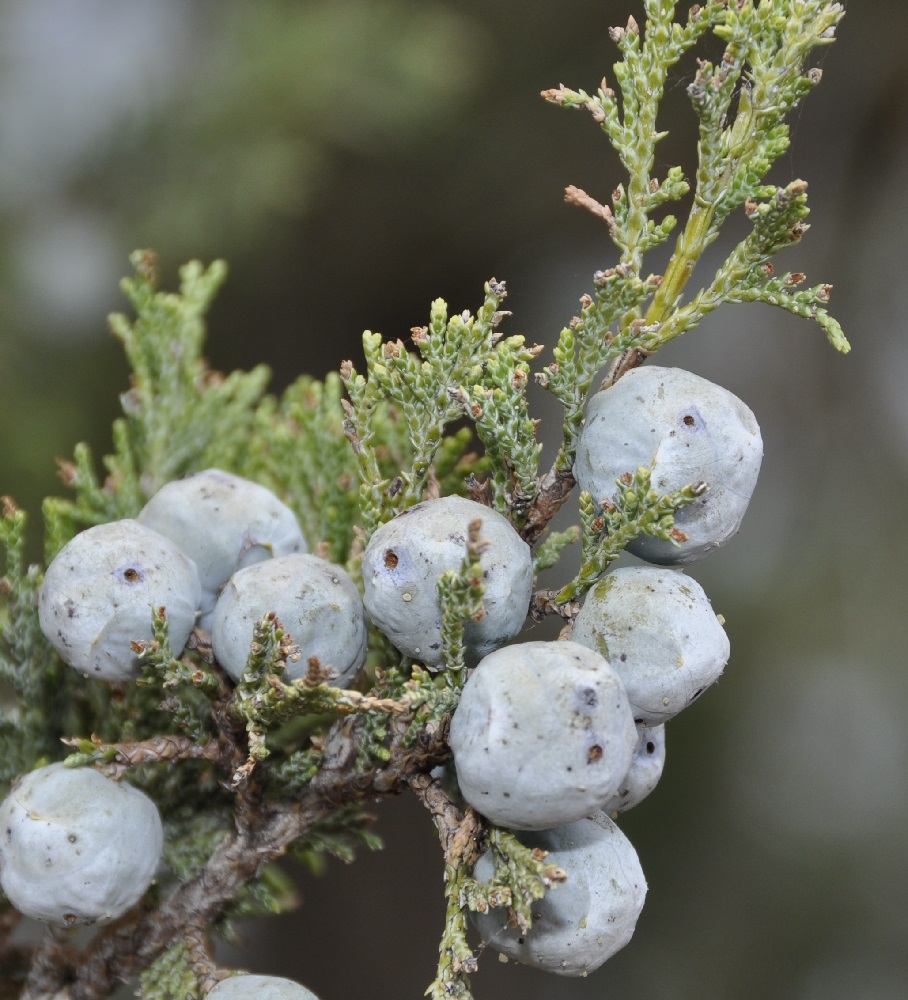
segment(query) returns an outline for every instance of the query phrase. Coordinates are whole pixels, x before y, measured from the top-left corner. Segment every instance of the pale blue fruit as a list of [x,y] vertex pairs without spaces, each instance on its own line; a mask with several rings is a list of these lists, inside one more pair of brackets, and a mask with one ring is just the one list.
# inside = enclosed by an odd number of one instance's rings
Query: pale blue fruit
[[651,725],[663,723],[692,703],[701,693],[719,678],[729,658],[731,644],[701,585],[681,571],[659,567],[621,567],[607,574],[590,590],[574,623],[572,639],[606,656],[622,680],[636,721]]
[[603,812],[613,817],[630,809],[642,802],[655,788],[661,777],[665,762],[665,725],[652,726],[638,726],[639,739],[635,757],[617,792],[603,805]]
[[[630,941],[648,889],[636,851],[628,839],[604,813],[599,813],[559,828],[519,834],[522,844],[549,852],[546,861],[567,871],[567,881],[550,888],[542,899],[533,903],[532,927],[525,933],[507,925],[506,911],[501,908],[470,914],[483,940],[494,949],[520,963],[567,976],[584,976],[595,970]],[[484,854],[474,868],[474,877],[485,884],[494,876],[495,864],[492,852]]]
[[694,502],[678,510],[674,525],[688,537],[681,545],[642,534],[628,545],[628,551],[650,562],[661,564],[688,563],[702,558],[737,534],[755,487],[762,458],[762,440],[757,422],[751,410],[731,392],[701,377],[681,369],[645,365],[628,372],[612,386],[591,396],[578,442],[574,474],[581,489],[588,491],[596,503],[616,498],[618,478],[643,466],[652,468],[652,488],[663,494],[700,482],[708,483],[708,490]]
[[375,530],[363,557],[364,603],[374,624],[403,653],[426,665],[443,666],[440,606],[437,585],[443,572],[461,569],[466,555],[469,525],[476,519],[481,520],[480,541],[488,543],[481,555],[484,617],[467,623],[464,637],[469,657],[474,661],[513,639],[524,625],[532,593],[533,571],[531,550],[504,516],[486,506],[456,495],[426,501],[410,508]]
[[152,639],[152,609],[164,606],[169,626],[169,639],[173,652],[179,656],[195,624],[201,591],[195,564],[172,541],[135,520],[126,519],[93,526],[75,536],[50,563],[39,595],[39,619],[42,630],[65,662],[89,676],[111,681],[133,681],[142,666],[131,646],[132,640],[145,641]]
[[451,722],[449,738],[461,794],[470,805],[497,825],[513,829],[544,829],[574,821],[602,807],[617,791],[632,763],[637,743],[637,732],[623,684],[602,655],[571,641],[540,641],[508,645],[490,654],[479,663],[465,685]]
[[293,679],[305,674],[310,657],[316,656],[322,666],[334,671],[333,684],[347,686],[364,663],[368,636],[364,607],[359,592],[347,573],[336,565],[311,554],[296,554],[275,558],[246,567],[234,573],[218,600],[214,611],[211,630],[213,651],[219,663],[235,681],[239,680],[246,666],[255,623],[272,611],[299,650],[299,658],[288,663],[288,675]]
[[239,569],[276,556],[307,552],[307,546],[295,514],[268,489],[259,484],[218,469],[209,469],[166,484],[148,502],[137,517],[142,523],[168,537],[197,564],[202,590],[202,628],[210,629],[210,614],[221,590],[231,576]]
[[89,768],[69,768],[59,763],[37,769],[18,779],[0,807],[0,884],[13,905],[26,916],[51,923],[80,924],[111,921],[122,915],[142,897],[154,878],[163,850],[163,830],[157,807],[145,794],[126,783],[118,783]]
[[305,987],[289,979],[279,977],[262,975],[235,975],[222,980],[207,994],[209,1000],[318,1000],[317,996]]

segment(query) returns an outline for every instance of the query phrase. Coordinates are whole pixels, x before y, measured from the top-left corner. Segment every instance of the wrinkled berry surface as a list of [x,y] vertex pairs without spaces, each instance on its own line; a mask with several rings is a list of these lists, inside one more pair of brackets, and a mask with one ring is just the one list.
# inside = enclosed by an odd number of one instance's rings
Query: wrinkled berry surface
[[287,663],[287,672],[292,679],[306,673],[309,657],[317,657],[321,666],[334,670],[333,685],[344,686],[350,682],[365,660],[367,639],[365,612],[359,592],[346,572],[336,565],[310,554],[295,554],[272,559],[246,567],[233,575],[218,600],[212,620],[212,645],[216,658],[234,680],[239,680],[248,660],[255,622],[272,611],[299,650],[299,658]]
[[68,925],[109,921],[122,915],[143,896],[154,876],[162,854],[163,832],[158,810],[146,795],[128,784],[116,782],[89,768],[70,768],[58,763],[37,769],[19,779],[0,806],[0,884],[14,906],[25,915],[43,921]]
[[196,563],[203,592],[202,609],[202,628],[210,628],[210,615],[221,589],[236,570],[273,557],[307,551],[307,545],[295,514],[269,490],[257,483],[218,469],[208,469],[168,483],[153,496],[138,515],[139,521],[169,538]]
[[531,551],[505,517],[490,508],[462,497],[452,496],[430,500],[413,506],[377,529],[367,546],[363,561],[364,601],[372,621],[398,649],[422,663],[438,667],[443,661],[440,606],[437,587],[439,578],[447,570],[459,571],[465,560],[470,522],[477,518],[481,521],[480,540],[489,544],[481,554],[484,617],[467,623],[464,641],[473,662],[517,636],[525,621],[534,582]]
[[590,590],[574,623],[572,639],[604,655],[622,679],[637,722],[654,725],[667,721],[688,706],[719,678],[730,656],[729,640],[700,584],[679,570],[644,566],[619,568],[610,572]]
[[683,369],[646,365],[629,371],[612,386],[591,396],[578,442],[574,474],[581,489],[588,491],[596,502],[614,499],[618,491],[616,480],[642,466],[652,468],[652,488],[663,494],[699,482],[707,482],[708,491],[675,514],[675,526],[688,537],[679,547],[668,541],[642,534],[628,545],[628,551],[657,565],[695,562],[729,540],[739,529],[756,484],[762,458],[762,440],[756,419],[750,409],[730,391]]
[[208,994],[209,1000],[318,1000],[317,996],[305,987],[291,980],[279,977],[262,975],[237,975],[221,980]]
[[[470,914],[483,940],[496,950],[520,963],[567,976],[583,976],[595,970],[630,941],[645,899],[647,887],[637,854],[627,837],[602,812],[555,829],[519,834],[523,844],[550,852],[546,861],[567,871],[567,881],[548,890],[543,898],[533,903],[533,921],[528,933],[508,926],[505,908],[492,908],[488,912]],[[474,877],[485,884],[494,876],[495,866],[492,852],[484,854],[474,868]]]
[[169,641],[174,654],[179,655],[196,621],[201,591],[195,564],[172,541],[135,520],[126,519],[93,526],[75,536],[50,563],[39,595],[39,618],[42,630],[66,663],[92,677],[113,681],[130,681],[138,675],[141,665],[130,645],[133,640],[145,641],[152,638],[152,608],[164,607],[169,625]]
[[637,742],[637,732],[624,688],[604,657],[575,642],[522,642],[501,648],[484,658],[469,677],[451,722],[449,739],[461,792],[466,801],[495,824],[513,829],[543,829],[577,820],[599,808],[616,793],[633,760]]
[[665,763],[665,725],[656,726],[638,726],[638,745],[632,764],[615,794],[603,805],[603,812],[610,816],[622,813],[639,804],[654,790],[662,775]]

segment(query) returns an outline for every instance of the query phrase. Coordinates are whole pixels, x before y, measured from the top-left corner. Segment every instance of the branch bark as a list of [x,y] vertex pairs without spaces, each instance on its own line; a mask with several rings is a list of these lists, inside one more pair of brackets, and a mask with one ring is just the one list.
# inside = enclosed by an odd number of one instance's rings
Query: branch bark
[[567,500],[576,482],[570,469],[557,469],[553,468],[540,479],[538,493],[520,534],[528,544],[532,545],[539,539],[546,529],[550,521]]
[[145,969],[174,941],[185,937],[187,913],[192,915],[192,927],[206,927],[223,913],[238,891],[259,874],[268,863],[283,854],[289,845],[331,815],[338,806],[398,794],[412,783],[416,776],[449,758],[443,730],[426,731],[410,746],[403,739],[412,717],[394,719],[390,759],[384,766],[360,773],[356,769],[360,717],[345,717],[334,723],[326,740],[324,762],[299,801],[278,803],[258,802],[252,815],[247,811],[243,823],[220,843],[198,876],[175,887],[160,904],[137,909],[102,930],[85,950],[77,953],[66,948],[65,935],[51,934],[37,955],[21,1000],[100,1000],[122,983]]

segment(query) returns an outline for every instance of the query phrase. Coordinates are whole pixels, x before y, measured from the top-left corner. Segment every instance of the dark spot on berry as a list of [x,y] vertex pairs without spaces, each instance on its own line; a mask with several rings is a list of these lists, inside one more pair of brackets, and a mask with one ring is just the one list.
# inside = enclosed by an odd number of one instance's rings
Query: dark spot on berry
[[690,414],[686,414],[683,418],[683,423],[687,426],[694,426],[696,422],[695,418]]
[[69,843],[76,843],[78,839],[77,835],[70,833],[67,838]]
[[598,704],[598,700],[597,693],[594,688],[580,688],[577,693],[579,699],[583,705],[592,708]]
[[603,750],[601,746],[597,745],[592,745],[587,752],[587,759],[588,763],[593,763],[599,761],[603,756]]
[[391,569],[396,568],[399,562],[399,558],[395,552],[389,549],[385,554],[384,561],[386,568]]
[[650,755],[654,753],[656,748],[654,743],[651,741],[647,741],[645,749],[646,749],[646,753]]
[[619,658],[621,662],[626,662],[627,658],[627,654],[626,653],[622,653]]
[[130,585],[136,584],[142,581],[144,577],[142,571],[133,566],[129,566],[120,571],[120,578],[126,583]]

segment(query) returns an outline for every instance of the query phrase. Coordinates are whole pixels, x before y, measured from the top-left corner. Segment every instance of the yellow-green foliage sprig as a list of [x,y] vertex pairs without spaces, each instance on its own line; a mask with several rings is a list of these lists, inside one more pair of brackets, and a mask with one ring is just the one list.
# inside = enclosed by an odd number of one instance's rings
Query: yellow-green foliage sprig
[[507,908],[508,920],[525,932],[533,925],[532,904],[543,897],[552,886],[565,880],[568,873],[547,861],[547,852],[524,846],[512,832],[490,825],[487,840],[495,860],[495,873],[488,883],[482,883],[471,876],[469,866],[447,864],[445,869],[446,917],[436,978],[425,993],[434,1000],[458,995],[466,1000],[471,997],[469,975],[477,970],[478,961],[468,941],[468,911],[486,913],[493,907]]
[[483,574],[480,558],[487,545],[480,540],[481,520],[477,519],[470,524],[464,557],[460,570],[446,570],[439,579],[437,585],[441,617],[441,634],[445,655],[445,676],[452,679],[454,685],[460,687],[466,681],[466,658],[465,629],[468,621],[478,621],[484,616],[483,599],[485,588],[482,582]]
[[170,1000],[174,997],[184,997],[197,996],[201,994],[199,979],[192,967],[191,957],[186,945],[180,942],[163,952],[141,975],[139,980],[140,994],[143,1000]]
[[[340,371],[350,399],[347,409],[348,433],[359,461],[362,528],[366,541],[378,525],[425,497],[434,473],[433,465],[449,425],[465,417],[476,421],[478,434],[496,458],[510,448],[514,469],[505,476],[517,491],[533,490],[535,443],[527,447],[526,440],[535,438],[535,426],[528,420],[522,395],[512,396],[501,386],[503,368],[523,385],[527,380],[527,364],[535,353],[523,347],[523,337],[502,338],[500,308],[506,293],[502,282],[486,282],[484,302],[474,317],[467,312],[449,316],[447,304],[439,298],[432,303],[429,325],[411,330],[415,351],[408,350],[402,340],[384,341],[381,335],[368,331],[362,336],[367,372],[361,376],[348,361]],[[382,473],[377,445],[383,405],[392,404],[406,426],[411,452],[408,460],[392,478]],[[498,497],[505,488],[505,480],[499,479]]]
[[[570,472],[585,399],[597,371],[611,361],[639,352],[631,366],[695,325],[720,304],[762,300],[819,323],[836,350],[848,351],[848,341],[825,307],[831,286],[823,283],[797,292],[803,274],[775,277],[770,257],[798,241],[806,230],[806,185],[799,180],[781,189],[763,182],[771,166],[789,147],[789,128],[784,118],[821,79],[819,68],[806,66],[813,50],[831,43],[845,7],[829,0],[717,0],[692,7],[684,24],[674,23],[675,0],[646,0],[643,28],[631,17],[626,27],[610,29],[622,58],[613,66],[619,93],[604,80],[595,93],[560,86],[542,93],[551,104],[588,111],[604,132],[628,173],[628,182],[615,186],[609,205],[573,186],[566,188],[566,200],[587,209],[606,223],[609,236],[620,251],[620,264],[601,273],[593,296],[584,296],[581,312],[562,333],[551,363],[537,377],[566,407],[562,446],[552,470]],[[701,61],[688,92],[700,123],[693,203],[663,276],[644,276],[643,254],[666,240],[678,222],[672,214],[653,220],[652,213],[685,196],[691,188],[680,167],[670,167],[661,180],[653,175],[656,144],[667,134],[656,127],[658,106],[669,70],[708,29],[725,41],[725,52],[718,62]],[[705,250],[714,242],[727,215],[745,205],[755,229],[730,254],[712,281],[684,303],[684,290]]]
[[536,374],[536,381],[555,396],[563,406],[562,443],[553,466],[556,471],[570,472],[575,460],[577,440],[583,421],[584,405],[596,374],[610,361],[620,357],[637,342],[641,334],[639,324],[629,323],[623,333],[613,333],[611,327],[616,324],[624,328],[626,317],[637,317],[640,306],[653,291],[652,285],[621,265],[596,274],[593,294],[582,296],[580,313],[561,332],[553,352],[555,361]]
[[[814,49],[831,43],[844,10],[842,3],[815,0],[793,3],[780,0],[748,0],[728,4],[713,30],[727,45],[718,64],[703,62],[688,92],[701,123],[694,202],[686,225],[645,318],[648,325],[661,324],[652,350],[691,327],[672,321],[682,293],[705,249],[717,238],[722,223],[733,210],[749,202],[775,198],[778,189],[762,182],[773,163],[789,148],[789,128],[784,118],[821,79],[820,70],[805,65]],[[780,219],[773,231],[773,254],[790,244],[788,220]],[[743,283],[765,260],[753,262],[749,272],[735,277]],[[834,347],[848,349],[844,337],[830,337]]]
[[4,793],[12,777],[31,768],[36,760],[55,755],[65,721],[66,696],[63,690],[63,668],[40,629],[37,610],[37,596],[43,575],[39,566],[28,566],[25,556],[26,514],[7,497],[0,497],[0,687],[8,690],[0,699],[0,794]]
[[357,462],[344,432],[343,387],[338,373],[329,373],[323,382],[306,374],[295,380],[280,397],[266,396],[256,410],[254,436],[259,446],[245,450],[238,463],[228,455],[223,460],[240,474],[269,487],[294,511],[311,550],[319,549],[329,561],[342,565],[347,560],[353,543],[354,527],[359,518],[357,482]]
[[236,371],[226,376],[210,371],[201,355],[206,329],[204,315],[226,275],[226,264],[218,260],[206,269],[196,260],[180,269],[180,290],[174,294],[157,290],[157,268],[154,254],[146,250],[131,254],[135,275],[122,281],[121,288],[138,313],[134,321],[119,313],[110,316],[110,327],[123,346],[133,374],[130,389],[120,396],[124,415],[113,424],[114,452],[103,459],[108,475],[103,484],[97,476],[90,450],[83,444],[76,449],[75,462],[61,464],[64,481],[75,491],[74,499],[48,498],[43,506],[46,528],[45,553],[49,561],[76,532],[94,524],[136,515],[151,495],[167,482],[216,463],[235,465],[253,426],[253,405],[261,398],[270,374],[266,366],[260,365],[248,373]]
[[166,608],[153,608],[152,613],[152,641],[135,644],[136,652],[143,664],[143,671],[137,681],[136,697],[141,697],[142,689],[147,689],[146,706],[160,693],[164,698],[159,707],[172,716],[178,731],[187,735],[203,747],[213,735],[212,702],[218,695],[222,683],[209,665],[200,659],[178,658],[174,656],[169,643]]
[[580,492],[581,544],[581,567],[576,577],[557,594],[555,601],[561,604],[581,598],[632,540],[640,535],[648,535],[679,545],[686,540],[683,532],[675,528],[674,514],[680,508],[693,502],[707,490],[707,483],[691,484],[663,495],[651,488],[651,469],[641,466],[633,474],[627,473],[617,481],[618,491],[613,501],[601,501],[601,512],[588,491]]

